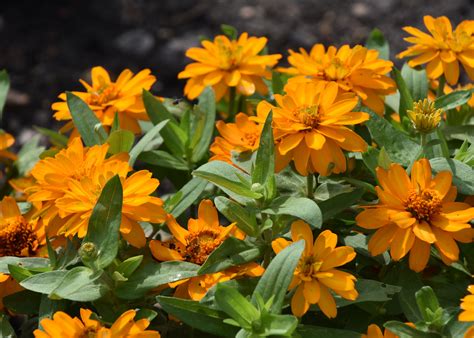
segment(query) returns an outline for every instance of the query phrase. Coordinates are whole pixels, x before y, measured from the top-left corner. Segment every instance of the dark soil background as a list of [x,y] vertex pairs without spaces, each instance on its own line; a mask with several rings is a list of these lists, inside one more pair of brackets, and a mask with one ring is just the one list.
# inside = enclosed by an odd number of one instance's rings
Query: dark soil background
[[180,97],[184,82],[176,80],[177,74],[189,61],[183,56],[186,49],[199,43],[199,35],[211,37],[220,32],[220,24],[225,23],[235,26],[240,32],[246,31],[253,35],[269,37],[269,52],[286,54],[287,48],[310,47],[317,42],[340,45],[363,43],[372,28],[377,27],[383,31],[390,43],[392,57],[406,46],[401,28],[406,25],[422,27],[422,16],[428,14],[435,16],[447,15],[456,26],[462,20],[474,18],[474,0],[427,1],[403,0],[253,0],[75,0],[50,1],[2,0],[0,6],[0,68],[6,68],[11,76],[12,88],[5,110],[3,128],[19,137],[20,144],[31,136],[32,125],[54,126],[50,105],[61,91],[81,89],[78,78],[87,78],[91,66],[102,65],[116,77],[123,68],[129,68],[135,71],[149,67],[159,80],[152,90],[161,96]]

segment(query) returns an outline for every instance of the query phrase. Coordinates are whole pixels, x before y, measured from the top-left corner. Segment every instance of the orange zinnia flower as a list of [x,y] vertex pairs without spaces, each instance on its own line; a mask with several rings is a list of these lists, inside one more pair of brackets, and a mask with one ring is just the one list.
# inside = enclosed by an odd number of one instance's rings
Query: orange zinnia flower
[[54,338],[58,337],[65,338],[95,337],[99,338],[121,338],[125,337],[130,338],[148,337],[153,338],[160,338],[159,331],[145,330],[151,323],[146,319],[134,320],[136,314],[136,310],[129,310],[123,313],[113,324],[109,329],[97,320],[91,319],[92,311],[81,308],[80,313],[81,319],[76,317],[72,318],[66,313],[59,311],[54,314],[52,319],[46,318],[40,321],[42,329],[38,329],[33,332],[36,338]]
[[202,41],[203,48],[194,47],[187,50],[186,56],[196,61],[186,66],[185,70],[178,74],[178,79],[188,79],[184,91],[185,95],[190,99],[194,99],[198,97],[206,86],[213,86],[217,102],[227,93],[230,87],[235,87],[238,93],[248,96],[258,92],[264,95],[269,91],[262,78],[271,78],[271,73],[269,69],[274,66],[281,57],[281,54],[265,55],[259,55],[266,45],[267,39],[263,37],[248,37],[248,33],[244,33],[236,40],[229,40],[228,36],[220,35],[215,37],[213,42],[206,40]]
[[[35,256],[39,254],[41,246],[46,243],[44,226],[41,220],[35,219],[30,219],[31,214],[23,216],[20,211],[16,202],[12,197],[6,196],[0,203],[0,257],[8,256],[25,257]],[[6,296],[17,292],[22,289],[16,281],[7,274],[0,273],[0,310],[4,309],[2,299]]]
[[[336,317],[337,311],[336,304],[333,296],[330,291],[331,290],[342,297],[349,300],[354,300],[358,297],[358,293],[355,287],[355,283],[356,278],[350,274],[339,270],[335,268],[343,265],[353,260],[356,255],[353,248],[346,246],[336,248],[337,240],[337,235],[328,230],[322,231],[313,243],[313,235],[310,226],[304,222],[299,220],[294,222],[291,227],[291,231],[292,241],[295,242],[301,239],[305,240],[305,249],[297,267],[295,270],[293,279],[288,289],[297,288],[293,296],[291,302],[291,308],[294,315],[300,317],[304,315],[308,310],[311,304],[317,304],[322,311],[327,317],[332,318]],[[272,247],[275,253],[278,253],[293,242],[283,238],[278,238],[272,242]]]
[[0,129],[0,158],[5,158],[13,160],[16,160],[17,158],[16,154],[13,153],[7,150],[7,149],[13,145],[15,141],[14,137],[10,134],[2,131]]
[[460,72],[459,67],[459,62],[461,62],[469,77],[474,80],[474,20],[466,20],[459,24],[454,31],[448,18],[444,16],[434,18],[428,15],[424,17],[424,23],[430,34],[425,33],[416,28],[410,26],[402,28],[407,32],[413,36],[404,39],[413,45],[403,52],[397,55],[398,58],[409,57],[416,57],[407,62],[412,67],[427,63],[426,71],[429,79],[437,79],[443,74],[449,84],[453,85],[458,82]]
[[[134,75],[129,69],[123,70],[115,82],[112,81],[107,71],[102,67],[93,67],[91,73],[92,82],[90,85],[82,79],[80,81],[87,91],[85,92],[71,92],[86,102],[93,111],[104,126],[111,126],[117,113],[121,129],[129,130],[137,134],[141,133],[141,129],[137,120],[148,120],[142,99],[142,90],[149,90],[156,80],[154,76],[150,74],[150,69],[145,69]],[[53,104],[52,108],[55,112],[54,116],[56,120],[63,121],[70,121],[63,129],[68,130],[73,128],[70,111],[66,102],[66,94],[63,93],[58,96],[62,100]],[[73,137],[77,136],[77,132],[74,128]]]
[[385,328],[383,334],[381,330],[376,324],[372,324],[368,326],[367,334],[362,334],[362,338],[400,338]]
[[161,199],[150,195],[159,187],[159,181],[151,177],[151,173],[145,169],[126,177],[131,170],[125,154],[120,154],[106,159],[108,144],[88,148],[84,147],[80,138],[75,138],[69,146],[54,156],[39,161],[31,171],[32,176],[36,179],[36,184],[27,189],[29,202],[44,201],[43,207],[40,212],[50,234],[55,235],[76,236],[83,238],[87,232],[88,223],[94,207],[103,188],[110,178],[119,174],[123,188],[122,222],[120,230],[124,238],[132,245],[138,247],[143,247],[146,242],[144,231],[138,222],[147,222],[160,223],[165,221],[166,213],[162,207],[163,203]]
[[302,48],[300,48],[300,53],[290,50],[290,55],[288,61],[292,67],[286,68],[279,68],[280,71],[297,76],[289,80],[289,84],[297,82],[306,81],[310,79],[313,81],[333,82],[337,83],[342,92],[352,92],[359,96],[364,104],[380,115],[384,112],[384,96],[395,92],[396,88],[394,80],[385,75],[392,70],[393,62],[378,58],[379,52],[375,50],[369,50],[362,46],[358,45],[352,48],[346,44],[338,49],[332,45],[326,50],[322,44],[316,44],[312,48],[309,54]]
[[300,83],[295,86],[285,87],[287,94],[283,96],[276,94],[275,99],[278,105],[274,106],[265,101],[261,101],[257,107],[257,121],[264,122],[269,112],[273,110],[273,124],[275,139],[277,143],[276,170],[280,171],[293,159],[297,171],[304,176],[316,172],[326,176],[332,173],[341,173],[346,171],[346,159],[341,149],[357,152],[364,152],[367,148],[367,144],[362,138],[345,126],[359,124],[369,119],[369,114],[361,112],[353,112],[352,110],[358,103],[357,97],[350,93],[340,93],[338,85],[332,82],[328,83],[306,82],[308,83]]
[[462,300],[461,306],[460,306],[463,311],[459,314],[458,320],[461,321],[474,321],[474,285],[469,285],[468,290],[471,294],[464,297]]
[[429,160],[423,159],[414,163],[411,174],[411,180],[403,168],[398,164],[392,164],[389,170],[377,167],[377,175],[380,186],[376,187],[379,203],[372,206],[364,206],[365,210],[356,217],[357,225],[367,229],[378,229],[369,241],[368,248],[372,255],[379,255],[390,247],[390,253],[392,258],[397,261],[401,259],[410,251],[409,264],[411,269],[418,272],[424,269],[429,259],[431,243],[435,245],[439,252],[444,263],[449,265],[459,259],[459,249],[456,241],[467,243],[473,242],[474,232],[468,223],[474,216],[474,209],[465,203],[455,201],[457,193],[456,187],[452,186],[452,174],[447,171],[440,172],[433,179]]
[[259,146],[260,136],[263,126],[262,125],[250,120],[248,116],[242,112],[236,115],[236,123],[226,123],[222,121],[218,121],[216,124],[217,129],[222,137],[216,137],[209,150],[214,154],[209,161],[217,160],[224,161],[232,164],[231,157],[231,152],[234,151],[238,152],[255,151]]
[[[181,227],[170,214],[166,222],[173,236],[171,240],[164,242],[157,240],[150,241],[150,249],[154,257],[160,261],[185,261],[200,265],[204,263],[209,255],[227,238],[231,235],[241,239],[245,236],[236,228],[235,223],[225,227],[219,225],[218,213],[213,204],[210,200],[202,200],[199,206],[198,213],[198,219],[188,219],[188,230]],[[242,275],[255,276],[260,276],[263,272],[263,268],[259,265],[255,263],[248,263],[242,266],[230,268],[224,271],[211,274],[198,276],[172,283],[168,286],[174,287],[178,286],[176,291],[177,296],[199,300],[204,296],[208,289],[217,283],[222,281],[229,280]]]

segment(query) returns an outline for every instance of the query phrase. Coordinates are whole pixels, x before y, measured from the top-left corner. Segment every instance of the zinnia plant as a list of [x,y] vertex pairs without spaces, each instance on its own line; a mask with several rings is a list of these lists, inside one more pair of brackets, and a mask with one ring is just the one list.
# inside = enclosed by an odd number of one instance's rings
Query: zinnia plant
[[[470,338],[474,337],[474,228],[474,148],[472,137],[474,122],[472,83],[462,83],[461,64],[472,80],[474,50],[472,21],[461,22],[454,30],[446,17],[424,17],[429,34],[408,26],[410,47],[398,56],[411,58],[400,70],[389,59],[389,45],[379,30],[372,31],[365,46],[324,46],[316,41],[311,50],[290,51],[287,64],[276,65],[282,55],[272,53],[272,42],[223,24],[223,33],[187,50],[184,56],[194,60],[176,76],[185,81],[182,101],[149,92],[157,79],[147,68],[135,74],[126,69],[116,76],[102,67],[92,67],[90,80],[81,80],[84,91],[64,92],[52,106],[51,118],[67,123],[58,131],[38,127],[42,140],[37,135],[26,142],[0,129],[0,335],[11,337],[119,338],[126,337],[225,337]],[[9,86],[8,73],[0,71],[0,105],[3,109]]]

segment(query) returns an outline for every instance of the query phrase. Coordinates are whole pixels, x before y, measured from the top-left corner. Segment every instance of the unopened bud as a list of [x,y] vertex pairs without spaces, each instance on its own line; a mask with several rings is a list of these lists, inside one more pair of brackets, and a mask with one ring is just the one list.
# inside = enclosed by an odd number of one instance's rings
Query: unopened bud
[[81,245],[81,246],[79,250],[79,254],[82,260],[84,261],[88,261],[95,260],[96,257],[97,259],[98,254],[98,250],[95,244],[91,242],[86,242]]
[[413,126],[418,132],[426,134],[429,133],[438,127],[441,119],[441,114],[445,111],[436,108],[434,102],[431,102],[427,99],[417,101],[413,103],[413,110],[408,110],[407,113],[408,116],[412,122]]
[[253,183],[251,187],[251,189],[253,192],[262,193],[264,192],[264,186],[263,186],[259,183]]

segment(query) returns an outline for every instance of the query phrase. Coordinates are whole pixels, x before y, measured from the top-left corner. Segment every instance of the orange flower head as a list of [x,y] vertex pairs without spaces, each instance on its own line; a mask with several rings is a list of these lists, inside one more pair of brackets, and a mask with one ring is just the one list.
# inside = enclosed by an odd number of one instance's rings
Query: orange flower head
[[385,75],[390,72],[393,66],[392,62],[387,60],[379,59],[379,53],[375,50],[370,50],[362,46],[358,45],[352,48],[346,44],[338,49],[332,45],[327,49],[321,44],[315,44],[309,53],[301,47],[299,53],[292,50],[289,51],[290,55],[288,58],[291,67],[287,68],[279,68],[278,70],[296,76],[289,80],[289,85],[295,85],[296,83],[308,81],[325,82],[333,82],[337,84],[342,92],[351,92],[360,97],[363,103],[380,115],[384,113],[384,96],[395,92],[396,88],[394,80]]
[[8,159],[15,160],[17,159],[17,155],[7,150],[10,147],[15,143],[15,139],[14,138],[11,134],[4,132],[0,130],[0,158],[4,158]]
[[471,243],[474,238],[474,231],[469,224],[470,220],[474,218],[474,209],[469,204],[455,201],[457,193],[456,187],[452,186],[452,175],[449,171],[440,172],[433,179],[430,164],[426,158],[414,163],[411,174],[411,179],[399,164],[392,164],[389,170],[377,167],[377,175],[380,186],[375,187],[380,201],[377,205],[367,206],[356,218],[357,225],[367,229],[377,229],[369,241],[368,248],[372,255],[378,255],[390,248],[391,257],[397,261],[410,252],[409,265],[412,270],[419,272],[425,268],[429,260],[431,243],[437,248],[444,263],[449,265],[459,259],[459,249],[456,242]]
[[66,313],[59,311],[54,314],[52,319],[48,318],[41,320],[41,325],[42,329],[38,329],[33,332],[36,338],[56,338],[54,337],[71,338],[91,337],[100,338],[120,338],[124,337],[131,338],[147,337],[154,338],[160,338],[159,331],[145,330],[151,323],[146,319],[134,320],[136,314],[136,310],[129,310],[123,313],[113,324],[109,329],[98,321],[90,318],[93,312],[87,309],[80,309],[80,319],[76,317],[72,318]]
[[460,306],[462,310],[462,311],[459,315],[458,320],[461,321],[474,321],[474,285],[470,285],[468,288],[470,295],[465,296],[462,300],[462,302]]
[[216,137],[209,150],[214,154],[209,161],[217,160],[224,161],[232,164],[231,157],[231,152],[234,151],[239,153],[248,151],[253,152],[259,147],[260,137],[262,131],[263,125],[249,119],[248,115],[241,113],[236,115],[236,123],[226,123],[222,121],[217,121],[216,126],[221,136]]
[[291,227],[291,232],[292,242],[282,238],[278,238],[272,242],[272,247],[275,253],[278,253],[293,242],[303,239],[305,242],[305,248],[290,284],[289,289],[297,288],[291,300],[291,307],[292,311],[295,316],[302,317],[308,310],[311,304],[317,304],[323,313],[329,318],[334,318],[337,314],[336,304],[333,296],[330,291],[331,290],[343,298],[350,300],[354,300],[358,297],[358,293],[355,287],[355,282],[356,278],[351,274],[335,269],[353,260],[356,255],[353,248],[346,246],[336,248],[337,240],[337,235],[328,230],[323,231],[313,243],[313,235],[310,226],[304,222],[299,220],[294,222]]
[[[135,75],[128,69],[124,70],[114,83],[107,72],[103,67],[94,67],[91,71],[92,84],[89,84],[83,80],[79,80],[85,88],[86,92],[71,92],[86,102],[93,111],[104,126],[111,127],[117,113],[121,129],[129,130],[137,134],[142,132],[137,120],[148,120],[142,99],[142,90],[150,90],[156,79],[151,73],[149,69],[142,70]],[[59,94],[60,101],[53,104],[51,108],[55,111],[54,116],[57,121],[70,121],[65,127],[65,129],[72,129],[71,115],[66,100],[66,93]],[[78,132],[74,129],[72,136],[77,136]]]
[[407,50],[397,55],[398,58],[415,57],[407,62],[412,68],[423,64],[427,64],[426,68],[427,74],[430,79],[436,79],[443,75],[445,76],[447,82],[451,85],[455,85],[458,81],[460,73],[459,62],[463,65],[470,79],[474,80],[474,20],[466,20],[460,23],[453,32],[451,23],[447,17],[443,16],[436,18],[428,15],[424,17],[424,23],[429,33],[425,33],[414,27],[404,27],[403,29],[413,36],[405,38],[406,41],[412,44]]
[[[198,219],[188,219],[188,230],[181,227],[171,215],[169,215],[166,222],[170,231],[174,237],[171,240],[164,242],[157,240],[150,241],[150,249],[154,257],[160,261],[185,261],[200,265],[204,263],[210,254],[227,238],[232,235],[241,239],[245,236],[236,227],[234,223],[226,227],[219,225],[218,213],[211,200],[202,200],[199,206],[198,213]],[[263,268],[259,265],[255,263],[248,263],[238,267],[233,267],[221,272],[193,277],[189,279],[185,279],[174,283],[170,283],[171,288],[177,286],[176,293],[177,296],[185,298],[191,298],[195,300],[200,300],[210,288],[218,282],[228,280],[245,275],[250,276],[260,276],[263,272]]]
[[123,191],[122,222],[120,228],[123,237],[131,244],[136,247],[143,247],[146,242],[145,233],[138,222],[146,222],[161,223],[166,219],[166,212],[162,209],[163,203],[161,199],[151,195],[159,185],[159,181],[151,177],[151,173],[146,170],[139,171],[127,177],[131,169],[128,163],[126,154],[120,154],[107,158],[108,144],[88,148],[84,147],[80,138],[75,138],[70,145],[54,156],[39,161],[31,171],[32,176],[36,179],[36,184],[27,189],[29,202],[43,201],[44,203],[40,212],[50,234],[54,235],[77,236],[82,239],[87,233],[88,223],[94,207],[106,183],[115,175],[119,175],[122,183]]
[[257,93],[265,94],[269,91],[262,78],[271,78],[271,69],[282,56],[278,54],[268,55],[258,55],[264,48],[267,42],[266,37],[248,37],[248,33],[242,33],[237,40],[229,40],[228,36],[220,35],[215,37],[213,41],[204,40],[201,44],[203,48],[194,47],[187,50],[186,56],[196,61],[186,66],[185,70],[178,74],[178,79],[188,79],[184,91],[185,95],[190,99],[194,99],[198,97],[206,86],[213,86],[217,102],[227,93],[230,87],[235,87],[238,93],[247,96]]
[[360,123],[369,119],[369,115],[365,113],[352,111],[359,101],[352,93],[341,93],[338,85],[333,82],[303,82],[295,86],[285,87],[286,95],[275,95],[276,107],[265,101],[261,101],[257,107],[257,116],[255,120],[263,124],[269,112],[273,110],[273,127],[275,139],[277,144],[276,165],[276,170],[280,171],[293,160],[297,171],[304,176],[316,172],[325,176],[335,173],[341,173],[346,171],[346,159],[342,150],[362,152],[368,148],[365,141],[347,126]]
[[399,338],[399,337],[388,330],[384,328],[383,334],[381,329],[375,324],[371,324],[368,328],[367,333],[362,335],[362,338]]

